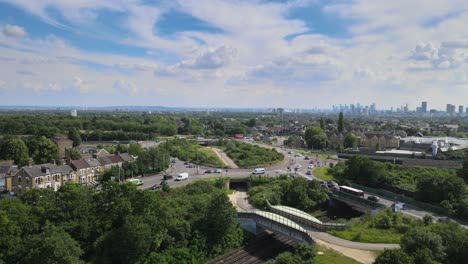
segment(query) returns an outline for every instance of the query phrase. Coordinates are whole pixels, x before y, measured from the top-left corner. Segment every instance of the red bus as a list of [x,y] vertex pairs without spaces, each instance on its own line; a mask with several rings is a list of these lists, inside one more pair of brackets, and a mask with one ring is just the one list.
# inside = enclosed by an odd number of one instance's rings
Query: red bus
[[340,191],[343,192],[351,194],[359,197],[364,198],[364,192],[361,190],[346,186],[340,186]]

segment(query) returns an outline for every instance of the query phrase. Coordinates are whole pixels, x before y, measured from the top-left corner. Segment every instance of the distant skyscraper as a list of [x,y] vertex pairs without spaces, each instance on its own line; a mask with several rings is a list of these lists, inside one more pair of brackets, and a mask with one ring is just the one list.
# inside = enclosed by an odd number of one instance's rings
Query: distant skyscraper
[[455,105],[449,104],[447,104],[446,107],[446,112],[450,114],[456,113],[455,112]]
[[78,110],[74,109],[72,110],[71,110],[70,114],[72,115],[70,116],[76,117],[77,115],[77,111]]
[[463,105],[459,105],[458,109],[458,113],[461,114],[462,114],[464,109]]
[[276,111],[277,117],[281,119],[283,119],[283,117],[284,109],[282,108],[277,108]]
[[423,101],[421,105],[421,111],[424,113],[428,112],[427,111],[427,102],[425,101]]

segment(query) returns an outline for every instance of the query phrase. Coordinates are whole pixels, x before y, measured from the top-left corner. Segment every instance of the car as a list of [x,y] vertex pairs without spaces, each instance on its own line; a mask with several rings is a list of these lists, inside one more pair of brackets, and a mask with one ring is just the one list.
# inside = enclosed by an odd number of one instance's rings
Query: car
[[173,176],[169,174],[165,174],[163,177],[164,181],[165,180],[173,179]]
[[189,165],[189,162],[186,161],[185,163],[184,161],[184,165]]
[[306,173],[306,175],[312,175],[311,171],[309,169]]
[[207,170],[203,173],[209,174],[213,173],[213,171],[209,169]]
[[336,182],[332,181],[327,181],[329,182],[326,182],[327,187],[330,189],[339,190],[339,186]]
[[304,159],[305,160],[310,160],[310,157],[309,156],[305,156]]
[[295,167],[296,168],[301,168],[301,165],[300,164],[296,164]]
[[314,162],[315,161],[311,160],[310,159],[309,164],[314,164]]
[[130,183],[135,185],[138,186],[142,185],[145,183],[140,179],[128,179],[127,182],[131,182]]
[[379,197],[372,195],[371,195],[366,198],[370,201],[377,202],[381,199]]
[[296,157],[302,157],[302,155],[298,153],[298,154],[293,155]]
[[178,160],[174,159],[173,158],[172,163],[176,163],[177,161]]
[[311,182],[313,181],[313,179],[309,177],[306,176],[304,177],[306,181]]
[[193,164],[188,164],[187,168],[193,168],[196,166]]
[[442,217],[438,219],[438,222],[443,223],[451,223],[456,221],[448,217]]
[[252,174],[264,174],[266,172],[264,168],[255,168],[252,172]]
[[288,154],[294,154],[294,152],[292,151],[288,151]]
[[162,184],[159,184],[158,183],[154,184],[151,188],[152,190],[156,190],[162,187]]
[[222,173],[223,172],[222,169],[218,169],[220,168],[216,169],[215,168],[214,173]]
[[308,167],[308,169],[313,169],[314,167],[314,165],[313,164],[309,164]]

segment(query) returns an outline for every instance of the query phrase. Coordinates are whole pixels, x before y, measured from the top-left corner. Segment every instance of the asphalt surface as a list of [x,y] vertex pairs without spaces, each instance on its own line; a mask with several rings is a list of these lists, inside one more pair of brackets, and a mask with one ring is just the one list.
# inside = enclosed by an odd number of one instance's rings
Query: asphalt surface
[[[165,172],[141,178],[145,183],[137,188],[141,189],[148,189],[162,181],[163,175],[167,173],[173,175],[175,179],[177,174],[187,172],[189,176],[188,180],[182,181],[177,181],[173,179],[167,181],[170,187],[174,187],[184,185],[197,180],[203,179],[220,177],[241,178],[248,177],[254,168],[244,169],[240,168],[230,169],[223,169],[223,173],[214,173],[208,174],[204,171],[209,170],[214,171],[216,168],[204,166],[196,166],[190,167],[182,161],[178,160]],[[297,157],[293,150],[278,147],[274,147],[277,151],[283,154],[285,158],[282,162],[268,166],[264,166],[266,172],[264,176],[275,177],[281,174],[294,173],[303,177],[308,177],[315,180],[320,180],[312,174],[315,169],[324,166],[329,166],[330,163],[336,163],[339,161],[332,159],[326,159],[316,156],[312,152],[307,160],[303,157]],[[402,214],[421,219],[426,215],[430,215],[437,221],[445,216],[438,215],[415,207],[410,205],[406,205],[406,209],[400,211]],[[396,202],[380,197],[379,202],[387,207],[390,207]],[[271,149],[273,146],[255,143],[245,140],[244,143],[254,144],[262,147]],[[458,221],[463,227],[468,228],[467,223]],[[365,193],[365,198],[374,194]],[[313,168],[307,168],[313,162]],[[311,171],[311,175],[306,175],[307,171]],[[293,168],[300,167],[296,170]]]

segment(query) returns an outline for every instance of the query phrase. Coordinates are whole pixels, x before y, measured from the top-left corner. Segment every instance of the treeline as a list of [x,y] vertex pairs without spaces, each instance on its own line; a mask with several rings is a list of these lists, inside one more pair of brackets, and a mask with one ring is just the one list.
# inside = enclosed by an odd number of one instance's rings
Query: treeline
[[266,166],[282,161],[284,158],[283,154],[277,152],[275,148],[269,149],[233,140],[220,140],[217,144],[224,148],[225,153],[234,161],[234,163],[240,167],[248,168],[249,167]]
[[414,227],[407,231],[401,240],[401,249],[386,250],[376,259],[375,264],[435,264],[439,263],[454,264],[466,263],[468,258],[468,252],[465,247],[468,243],[468,230],[455,223],[448,224],[442,223],[433,224],[431,216],[424,219],[424,226]]
[[14,160],[15,164],[22,166],[27,165],[31,157],[36,164],[47,163],[54,159],[54,160],[58,161],[58,149],[57,145],[49,139],[43,136],[32,136],[20,138],[15,137],[9,136],[0,139],[0,160]]
[[111,182],[104,184],[102,190],[97,192],[83,185],[67,184],[63,186],[56,192],[50,189],[34,189],[26,192],[18,199],[8,198],[0,200],[0,263],[202,263],[233,248],[240,246],[243,242],[243,232],[239,227],[236,212],[224,191],[205,181],[200,181],[184,187],[175,189],[166,188],[162,192],[140,191],[130,184],[121,185]]
[[220,159],[213,151],[204,147],[200,146],[196,140],[178,139],[173,139],[165,142],[160,145],[160,147],[165,149],[169,152],[171,156],[176,157],[184,161],[189,161],[201,165],[206,165],[214,167],[224,167],[224,163]]
[[292,179],[285,176],[281,176],[277,178],[273,178],[261,176],[251,176],[250,179],[252,186],[248,192],[249,198],[249,202],[257,208],[265,208],[267,199],[272,205],[284,205],[289,206],[306,211],[310,211],[317,208],[327,202],[329,198],[327,193],[318,181],[306,181],[304,178],[300,177]]
[[458,171],[437,169],[412,168],[374,161],[362,156],[353,156],[351,159],[330,168],[330,173],[345,184],[349,181],[370,187],[378,187],[383,184],[400,187],[404,181],[406,185],[414,186],[415,198],[420,201],[430,203],[444,208],[452,215],[466,219],[468,219],[468,196],[465,192],[466,186],[464,179],[468,181],[468,161],[465,161],[463,168]]

